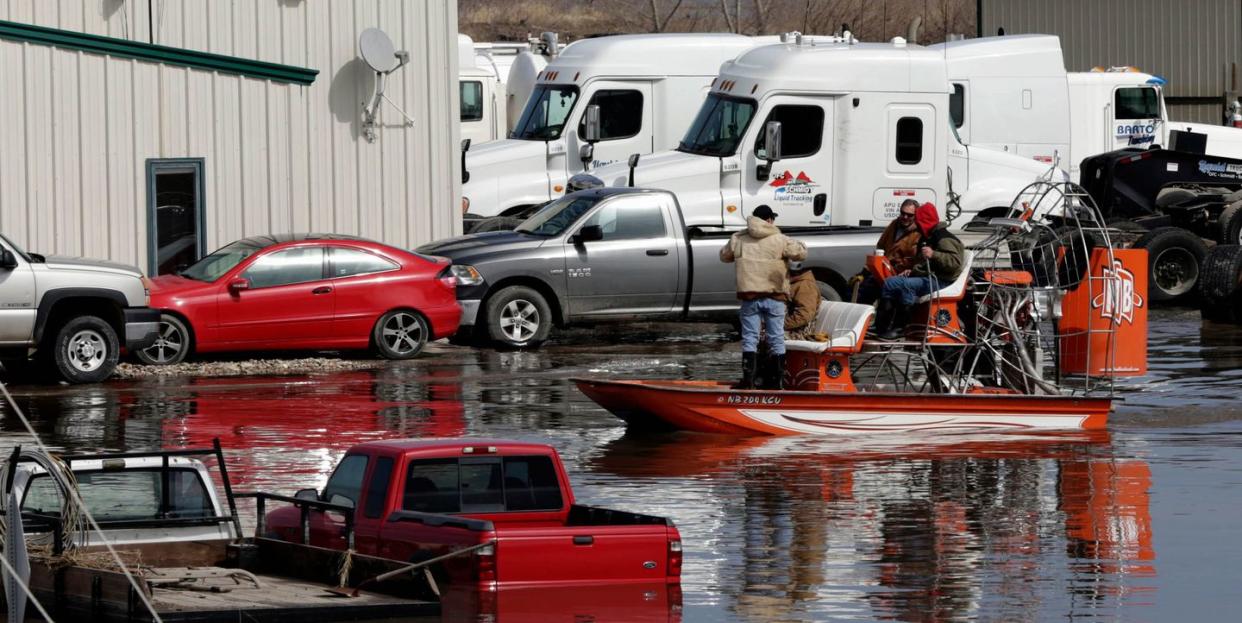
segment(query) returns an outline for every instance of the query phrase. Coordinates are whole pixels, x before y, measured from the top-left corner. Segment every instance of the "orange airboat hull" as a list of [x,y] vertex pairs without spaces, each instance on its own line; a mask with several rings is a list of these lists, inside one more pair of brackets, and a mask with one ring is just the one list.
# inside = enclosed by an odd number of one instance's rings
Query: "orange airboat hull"
[[676,429],[701,432],[746,435],[758,434],[775,435],[810,434],[851,435],[928,430],[1046,429],[1104,429],[1111,406],[1111,397],[1036,396],[1002,393],[935,394],[863,393],[796,391],[733,390],[727,384],[712,381],[572,379],[584,394],[633,427],[652,429]]

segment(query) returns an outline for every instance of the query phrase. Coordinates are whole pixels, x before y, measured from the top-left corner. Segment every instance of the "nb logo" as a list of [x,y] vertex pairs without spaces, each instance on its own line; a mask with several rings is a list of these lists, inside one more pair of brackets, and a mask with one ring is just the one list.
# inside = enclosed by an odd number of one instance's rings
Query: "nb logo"
[[1115,324],[1133,323],[1134,311],[1145,304],[1142,297],[1138,295],[1135,286],[1135,279],[1133,273],[1123,267],[1121,261],[1114,259],[1112,268],[1103,268],[1104,291],[1092,299],[1091,303],[1092,309],[1099,309],[1101,317],[1111,319]]

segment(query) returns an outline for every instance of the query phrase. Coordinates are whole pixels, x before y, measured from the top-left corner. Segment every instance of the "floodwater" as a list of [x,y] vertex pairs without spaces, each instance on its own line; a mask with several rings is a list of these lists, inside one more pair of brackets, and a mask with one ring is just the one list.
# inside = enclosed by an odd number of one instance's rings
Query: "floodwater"
[[[1077,621],[1237,620],[1242,601],[1235,586],[1242,575],[1242,408],[1242,328],[1202,324],[1194,310],[1156,310],[1150,322],[1150,375],[1122,383],[1120,403],[1106,432],[1033,435],[878,435],[864,440],[733,438],[684,434],[637,436],[580,394],[567,379],[572,376],[714,378],[735,376],[740,355],[727,333],[708,326],[680,325],[636,332],[615,328],[577,332],[534,353],[501,353],[436,344],[423,359],[367,370],[306,377],[187,378],[78,387],[18,386],[10,388],[47,444],[75,450],[204,447],[221,438],[235,489],[286,493],[323,484],[339,455],[352,444],[377,438],[474,435],[543,441],[561,450],[581,503],[674,517],[684,539],[683,621],[897,620]],[[30,441],[7,407],[0,407],[0,447]],[[637,609],[624,619],[676,620],[676,609]],[[560,612],[550,605],[546,620],[592,620],[588,613]]]

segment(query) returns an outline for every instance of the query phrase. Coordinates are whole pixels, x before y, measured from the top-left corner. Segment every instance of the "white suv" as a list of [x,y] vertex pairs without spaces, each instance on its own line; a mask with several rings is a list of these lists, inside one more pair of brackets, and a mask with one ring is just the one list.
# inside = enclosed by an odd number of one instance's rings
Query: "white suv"
[[0,362],[10,374],[28,365],[33,355],[68,383],[84,383],[101,381],[111,375],[118,361],[122,344],[130,352],[147,347],[156,340],[160,313],[148,307],[148,295],[141,273],[134,267],[102,261],[27,253],[0,234]]

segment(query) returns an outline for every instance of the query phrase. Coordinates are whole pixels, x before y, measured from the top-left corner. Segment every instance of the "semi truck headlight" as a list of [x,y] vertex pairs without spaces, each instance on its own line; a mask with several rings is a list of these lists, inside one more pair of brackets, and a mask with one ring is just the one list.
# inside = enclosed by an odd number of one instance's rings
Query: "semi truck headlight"
[[451,274],[456,277],[459,285],[472,286],[483,284],[484,280],[481,274],[473,266],[465,265],[451,265]]

